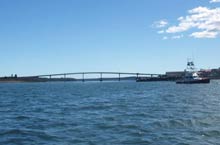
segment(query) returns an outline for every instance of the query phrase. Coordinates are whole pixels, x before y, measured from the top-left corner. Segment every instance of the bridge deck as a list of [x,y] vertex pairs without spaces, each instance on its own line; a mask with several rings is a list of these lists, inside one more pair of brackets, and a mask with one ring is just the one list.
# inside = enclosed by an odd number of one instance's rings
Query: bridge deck
[[54,74],[40,75],[36,76],[39,77],[48,77],[57,76],[61,76],[76,75],[80,75],[93,74],[97,74],[104,75],[102,74],[115,75],[129,75],[142,76],[146,76],[155,77],[153,76],[157,77],[162,75],[163,74],[158,74],[142,73],[134,73],[118,72],[77,72],[73,73],[64,73]]

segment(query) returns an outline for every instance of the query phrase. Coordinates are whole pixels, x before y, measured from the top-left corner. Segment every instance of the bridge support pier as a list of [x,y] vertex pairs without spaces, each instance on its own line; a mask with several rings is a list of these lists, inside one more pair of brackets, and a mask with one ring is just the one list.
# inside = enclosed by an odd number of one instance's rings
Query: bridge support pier
[[85,82],[84,73],[82,73],[82,82]]
[[139,75],[139,73],[136,74],[136,79],[138,79]]
[[100,82],[102,82],[103,81],[102,74],[101,72],[100,74]]
[[119,76],[118,80],[121,81],[120,75],[121,75],[119,72]]

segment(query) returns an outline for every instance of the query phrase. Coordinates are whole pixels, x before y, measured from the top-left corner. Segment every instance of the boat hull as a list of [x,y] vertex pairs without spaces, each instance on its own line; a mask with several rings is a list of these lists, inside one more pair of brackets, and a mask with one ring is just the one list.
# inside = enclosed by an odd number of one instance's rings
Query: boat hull
[[176,84],[206,84],[210,83],[210,79],[202,79],[200,80],[181,80],[176,82]]

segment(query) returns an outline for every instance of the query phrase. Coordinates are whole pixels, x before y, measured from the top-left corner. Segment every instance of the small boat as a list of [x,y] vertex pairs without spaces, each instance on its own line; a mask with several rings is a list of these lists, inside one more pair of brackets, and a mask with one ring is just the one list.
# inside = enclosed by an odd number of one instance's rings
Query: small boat
[[197,71],[195,70],[195,66],[193,61],[188,61],[187,64],[187,69],[185,71],[185,77],[184,75],[183,79],[176,81],[176,84],[206,84],[210,83],[210,79],[208,78],[203,78],[199,76]]

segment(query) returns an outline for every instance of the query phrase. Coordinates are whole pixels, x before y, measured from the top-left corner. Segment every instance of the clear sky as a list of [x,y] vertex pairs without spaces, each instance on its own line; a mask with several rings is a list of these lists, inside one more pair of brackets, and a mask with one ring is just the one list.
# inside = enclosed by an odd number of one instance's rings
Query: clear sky
[[32,75],[69,72],[94,71],[110,71],[133,72],[162,73],[169,71],[184,70],[187,58],[194,57],[197,68],[220,68],[220,3],[216,0],[149,0],[0,0],[0,68],[1,66],[0,76],[13,74],[24,75]]

